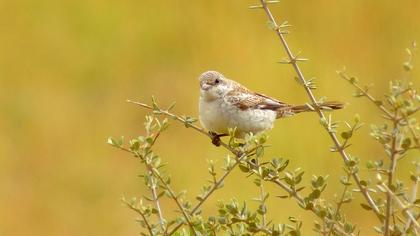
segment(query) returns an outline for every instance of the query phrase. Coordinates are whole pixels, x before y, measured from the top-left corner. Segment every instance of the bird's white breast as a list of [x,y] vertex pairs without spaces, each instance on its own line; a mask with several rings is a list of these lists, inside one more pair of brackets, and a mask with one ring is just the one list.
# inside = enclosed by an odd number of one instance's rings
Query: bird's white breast
[[228,133],[228,128],[237,128],[237,137],[243,137],[247,133],[251,132],[255,134],[265,130],[271,129],[276,118],[276,112],[271,110],[255,109],[251,108],[244,110],[238,108],[224,99],[223,97],[215,99],[207,99],[202,95],[199,104],[200,122],[206,129],[220,134],[223,133]]

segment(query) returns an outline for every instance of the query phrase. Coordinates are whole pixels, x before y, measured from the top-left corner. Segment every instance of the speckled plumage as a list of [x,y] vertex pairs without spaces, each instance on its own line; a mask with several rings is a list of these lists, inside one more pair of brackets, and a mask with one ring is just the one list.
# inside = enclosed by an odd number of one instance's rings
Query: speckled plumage
[[[243,138],[247,133],[251,132],[255,134],[272,128],[275,120],[278,118],[287,117],[303,111],[310,111],[310,107],[305,105],[299,106],[295,106],[281,102],[265,95],[253,92],[245,87],[234,81],[227,79],[221,74],[215,71],[208,71],[199,76],[200,86],[200,96],[199,105],[200,121],[204,128],[210,131],[222,134],[228,133],[228,129],[236,127],[236,135]],[[334,109],[338,109],[343,106],[338,103],[325,103],[324,106]]]

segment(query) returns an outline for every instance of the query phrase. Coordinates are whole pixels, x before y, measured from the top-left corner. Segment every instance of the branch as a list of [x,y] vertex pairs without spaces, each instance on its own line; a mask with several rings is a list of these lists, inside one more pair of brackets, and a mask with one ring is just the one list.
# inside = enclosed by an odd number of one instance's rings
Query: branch
[[[165,231],[165,222],[160,205],[160,204],[157,193],[156,188],[156,184],[153,178],[151,178],[151,188],[153,199],[155,203],[156,207],[158,211],[159,223],[163,232]],[[149,173],[150,174],[152,174],[151,170]]]
[[[168,192],[170,196],[175,202],[183,215],[194,234],[195,236],[196,234],[196,233],[190,220],[184,208],[181,204],[173,191],[170,187],[162,177],[153,167],[149,168],[149,165],[146,164],[147,167],[149,171],[154,177],[158,178],[160,182],[164,185],[164,187]],[[138,153],[127,148],[120,146],[118,146],[118,148],[124,151],[128,152],[132,154],[136,157],[142,158],[142,156]],[[171,235],[171,233],[167,234],[170,235]],[[151,142],[154,143],[154,142],[155,141]],[[182,225],[182,223],[179,224]]]
[[[234,154],[237,160],[234,164],[230,170],[225,173],[206,195],[203,199],[203,201],[201,201],[195,206],[191,212],[193,215],[199,208],[217,188],[223,181],[239,163],[251,154],[253,155],[254,150],[250,150],[245,154],[226,143],[221,140],[220,145],[229,151]],[[143,103],[127,100],[127,102],[135,104],[147,109],[152,110],[155,114],[159,114],[167,116],[174,119],[186,125],[187,128],[192,128],[202,134],[212,139],[213,137],[203,129],[191,123],[187,123],[186,119],[180,116],[176,115],[172,113],[167,110],[160,109],[157,105],[151,106]],[[280,187],[287,192],[301,204],[305,202],[303,197],[299,195],[296,191],[292,189],[273,175],[268,175],[269,180],[274,183]],[[344,235],[354,235],[346,233],[342,227],[338,225],[335,225],[334,228],[336,231],[341,233]],[[183,224],[178,224],[170,231],[169,231],[168,235],[173,235],[176,231]],[[120,147],[120,149],[133,153],[131,150]],[[255,164],[251,162],[247,163],[255,166]],[[315,213],[314,209],[309,209],[314,213]]]
[[[334,215],[334,220],[329,230],[328,235],[329,236],[332,234],[333,228],[336,222],[336,220],[340,211],[342,204],[343,206],[345,196],[349,185],[345,185],[341,196],[339,202],[338,202],[336,211]],[[351,178],[350,177],[350,174],[348,174],[347,179]]]
[[[318,103],[314,95],[311,90],[307,85],[307,82],[297,62],[296,57],[292,53],[285,39],[284,35],[279,26],[276,22],[272,14],[267,5],[266,0],[260,0],[263,8],[271,23],[275,28],[275,30],[287,54],[290,62],[294,69],[297,74],[298,78],[303,86],[310,100],[314,107],[315,111],[322,120],[327,120],[324,114],[319,107]],[[378,219],[382,221],[381,214],[379,209],[370,195],[368,191],[361,183],[360,177],[357,173],[353,173],[352,176],[355,182],[375,214],[378,218]],[[347,163],[350,159],[344,149],[333,130],[327,130],[337,150],[340,154],[345,162]]]
[[404,113],[403,111],[402,114],[403,117],[407,123],[408,128],[412,135],[412,136],[418,150],[419,149],[420,151],[420,138],[416,131],[409,121],[409,117],[405,114]]
[[[291,188],[286,184],[281,181],[276,177],[269,174],[270,175],[266,178],[270,179],[268,181],[272,182],[286,191],[289,195],[297,200],[300,205],[303,205],[305,202],[304,198],[295,190]],[[334,230],[341,233],[343,235],[354,235],[346,233],[342,227],[338,225],[334,225]],[[251,165],[251,166],[256,167],[256,166],[254,163],[250,162],[247,163]],[[309,210],[316,214],[316,213],[313,208],[309,209]]]
[[168,191],[169,194],[173,200],[174,200],[178,207],[181,211],[187,222],[193,233],[193,235],[197,235],[195,231],[194,227],[187,212],[186,212],[184,208],[178,199],[174,192],[164,179],[160,176],[160,174],[155,171],[153,171],[154,174],[160,181],[165,187]]
[[[413,204],[414,204],[415,201],[417,196],[417,192],[419,180],[417,177],[413,186],[412,192],[411,199],[409,199],[410,203]],[[409,229],[412,223],[411,219],[410,218],[406,225],[405,230],[406,232]],[[416,164],[416,173],[419,173],[420,171],[420,166],[417,162]]]
[[[240,162],[242,160],[246,158],[248,156],[244,155],[238,159],[232,166],[230,169],[225,172],[223,176],[219,179],[205,195],[199,203],[192,209],[191,214],[193,214],[198,211],[202,204],[212,195],[214,191],[218,189],[221,184],[224,180],[232,171]],[[178,224],[167,234],[170,235],[171,235],[175,233],[177,229],[182,226],[182,224]]]
[[139,214],[142,218],[145,223],[146,227],[149,232],[151,236],[155,235],[154,234],[152,230],[152,228],[148,222],[146,217],[143,212],[139,209],[135,207],[131,204],[125,200],[123,198],[123,202],[131,209]]
[[343,79],[347,81],[354,86],[357,90],[359,92],[364,96],[366,97],[379,108],[382,112],[386,114],[386,115],[389,119],[396,118],[392,114],[382,103],[377,103],[380,102],[380,101],[375,98],[369,93],[368,93],[367,89],[363,89],[357,82],[357,78],[356,80],[352,80],[354,79],[348,77],[343,71],[338,71],[338,73]]
[[265,195],[266,197],[263,184],[264,183],[260,183],[260,187],[259,185],[260,191],[260,201],[262,213],[262,227],[265,227],[266,225],[266,212]]
[[420,228],[420,226],[416,219],[412,214],[409,209],[410,209],[409,207],[405,206],[403,202],[395,195],[385,183],[380,183],[379,186],[383,187],[386,191],[388,193],[392,196],[401,209],[408,217],[413,223],[416,228],[416,230],[419,230]]
[[[396,120],[396,118],[398,114],[398,109],[395,110],[393,124],[391,146],[391,163],[388,172],[388,187],[391,188],[393,183],[393,176],[396,168],[398,156],[397,145],[398,120]],[[389,224],[391,215],[392,207],[392,197],[390,192],[388,192],[387,197],[386,212],[385,217],[385,221],[384,225],[385,229],[384,235],[387,236],[389,235]]]

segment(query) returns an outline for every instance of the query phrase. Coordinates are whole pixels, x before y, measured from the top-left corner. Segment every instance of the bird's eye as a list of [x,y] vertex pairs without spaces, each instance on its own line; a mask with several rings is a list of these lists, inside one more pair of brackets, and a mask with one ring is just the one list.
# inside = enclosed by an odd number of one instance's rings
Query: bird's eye
[[217,79],[215,80],[215,84],[217,84],[221,81],[218,79]]

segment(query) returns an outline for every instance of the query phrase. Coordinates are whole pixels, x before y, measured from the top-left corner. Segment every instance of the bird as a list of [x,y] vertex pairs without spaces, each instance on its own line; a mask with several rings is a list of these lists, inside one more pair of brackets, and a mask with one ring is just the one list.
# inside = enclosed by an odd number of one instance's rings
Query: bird
[[[235,81],[228,79],[222,74],[216,71],[206,71],[199,76],[200,93],[199,102],[199,120],[202,126],[215,138],[219,138],[227,135],[230,129],[235,129],[235,138],[243,138],[250,133],[257,134],[272,129],[276,119],[290,117],[298,113],[315,111],[316,107],[322,110],[342,109],[345,104],[334,101],[318,103],[317,106],[313,105],[297,105],[289,104],[263,94],[255,92]],[[213,140],[216,146],[217,141]]]

